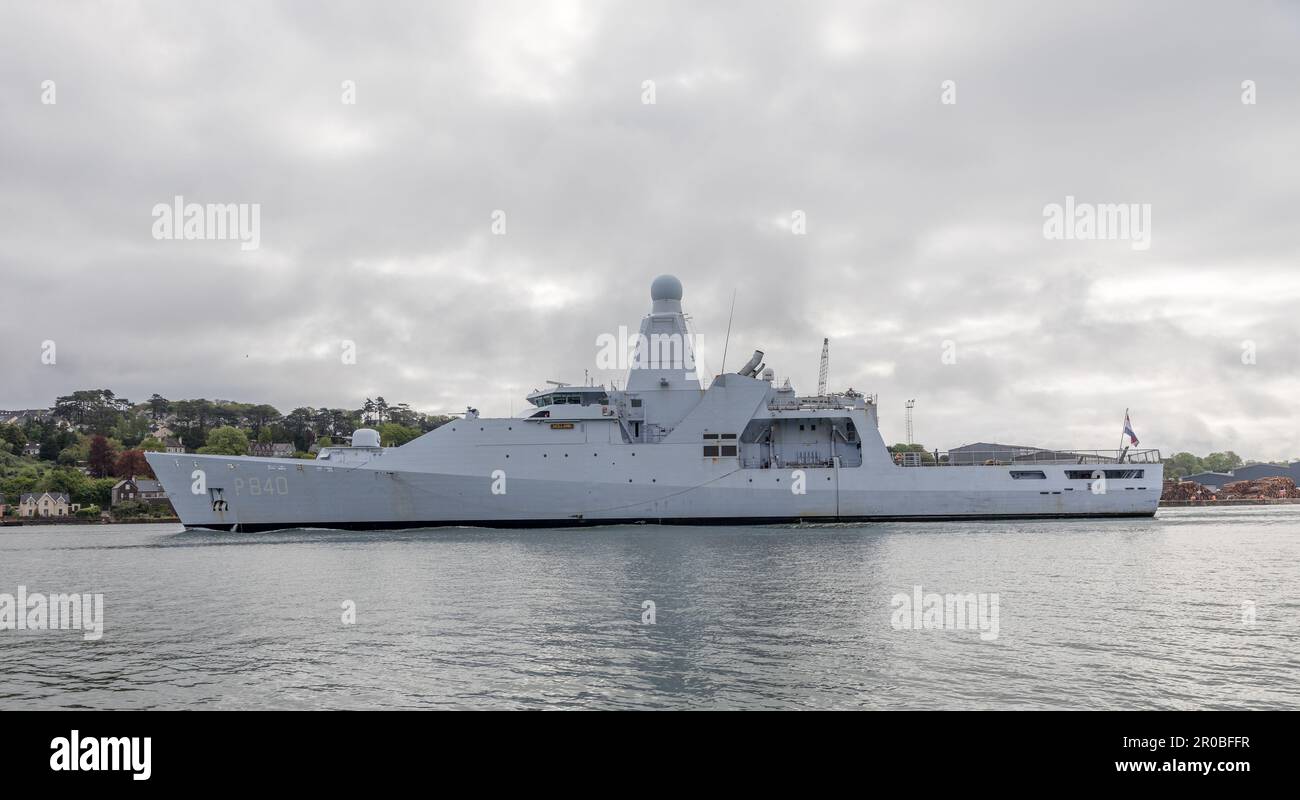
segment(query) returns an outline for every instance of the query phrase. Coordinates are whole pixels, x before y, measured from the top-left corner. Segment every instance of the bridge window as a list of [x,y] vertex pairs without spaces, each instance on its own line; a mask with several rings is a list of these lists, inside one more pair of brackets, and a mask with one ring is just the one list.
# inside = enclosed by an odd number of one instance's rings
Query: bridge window
[[1011,478],[1019,480],[1028,479],[1046,479],[1046,475],[1043,471],[1025,470],[1019,471],[1013,470],[1009,472]]
[[1144,470],[1140,469],[1106,469],[1104,470],[1067,470],[1066,473],[1067,478],[1077,480],[1091,480],[1096,472],[1100,472],[1108,479],[1139,479],[1144,477]]

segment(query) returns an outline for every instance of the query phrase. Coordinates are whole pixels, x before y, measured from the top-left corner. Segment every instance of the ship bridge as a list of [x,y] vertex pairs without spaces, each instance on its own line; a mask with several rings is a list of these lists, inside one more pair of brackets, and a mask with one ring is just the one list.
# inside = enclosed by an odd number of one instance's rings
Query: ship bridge
[[575,405],[579,406],[608,405],[609,399],[608,390],[603,386],[572,386],[564,384],[557,384],[546,390],[535,390],[526,397],[527,401],[534,406],[541,408],[553,405]]

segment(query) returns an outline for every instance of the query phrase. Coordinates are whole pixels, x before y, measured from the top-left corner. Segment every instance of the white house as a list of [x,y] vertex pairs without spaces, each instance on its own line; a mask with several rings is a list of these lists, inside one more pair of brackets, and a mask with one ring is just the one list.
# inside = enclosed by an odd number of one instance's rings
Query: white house
[[24,517],[53,517],[68,516],[79,510],[80,506],[71,504],[68,493],[25,493],[21,495],[18,507],[18,515]]

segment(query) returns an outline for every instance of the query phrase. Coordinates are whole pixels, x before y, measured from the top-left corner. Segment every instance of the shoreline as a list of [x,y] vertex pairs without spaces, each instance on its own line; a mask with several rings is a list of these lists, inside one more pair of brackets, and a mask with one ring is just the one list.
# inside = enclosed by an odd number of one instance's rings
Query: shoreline
[[180,519],[174,516],[169,517],[135,517],[119,519],[80,519],[73,517],[56,517],[24,518],[0,520],[0,528],[53,525],[105,525],[130,524],[180,523]]

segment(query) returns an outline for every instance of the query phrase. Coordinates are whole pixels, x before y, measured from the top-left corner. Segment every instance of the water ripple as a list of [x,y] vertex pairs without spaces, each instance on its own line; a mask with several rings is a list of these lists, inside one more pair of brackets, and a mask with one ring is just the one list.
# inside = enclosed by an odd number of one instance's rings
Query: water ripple
[[[534,531],[451,529],[356,533],[314,530],[253,534],[183,532],[177,526],[29,527],[0,531],[0,591],[104,593],[105,635],[87,642],[78,631],[0,631],[0,708],[856,708],[1300,708],[1300,507],[1164,510],[1155,520],[664,528],[649,526]],[[920,585],[924,592],[999,594],[999,637],[985,642],[972,630],[895,630],[891,599]],[[641,624],[644,600],[655,602],[655,625]],[[342,624],[344,600],[355,602],[356,624]]]

